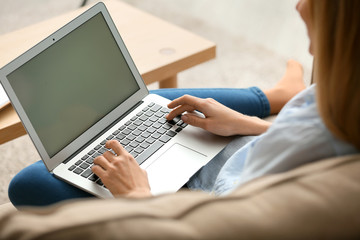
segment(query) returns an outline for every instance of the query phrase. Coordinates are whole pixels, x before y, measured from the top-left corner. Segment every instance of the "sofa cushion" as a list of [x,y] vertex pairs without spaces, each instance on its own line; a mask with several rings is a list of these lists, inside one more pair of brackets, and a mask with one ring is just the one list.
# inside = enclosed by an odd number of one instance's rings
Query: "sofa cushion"
[[12,211],[0,214],[0,239],[187,239],[191,238],[202,239],[303,239],[324,238],[329,239],[360,238],[360,166],[360,155],[353,155],[344,157],[325,160],[307,165],[285,173],[267,176],[255,180],[237,189],[231,194],[225,197],[215,197],[199,192],[182,192],[145,199],[85,200],[63,203],[44,208],[27,208],[20,212]]

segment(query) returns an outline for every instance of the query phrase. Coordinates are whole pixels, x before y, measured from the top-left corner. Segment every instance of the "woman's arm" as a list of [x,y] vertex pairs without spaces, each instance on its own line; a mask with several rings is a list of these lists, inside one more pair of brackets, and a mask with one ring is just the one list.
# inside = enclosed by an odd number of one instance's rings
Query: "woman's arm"
[[[185,95],[171,102],[168,107],[173,109],[166,118],[171,121],[175,117],[184,113],[186,113],[181,117],[184,122],[194,126],[202,128],[208,131],[221,136],[242,135],[258,135],[266,131],[271,124],[271,123],[256,117],[252,117],[244,115],[229,108],[210,98],[206,99],[203,99],[187,95]],[[196,110],[200,112],[205,116],[205,118],[193,113]]]

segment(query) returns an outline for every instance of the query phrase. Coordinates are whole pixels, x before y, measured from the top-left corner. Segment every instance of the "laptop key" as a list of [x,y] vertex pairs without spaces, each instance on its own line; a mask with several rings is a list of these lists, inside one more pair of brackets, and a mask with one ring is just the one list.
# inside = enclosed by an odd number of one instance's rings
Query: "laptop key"
[[163,126],[163,128],[168,130],[172,128],[172,125],[171,124],[167,122],[167,124],[166,122]]
[[133,149],[134,148],[130,146],[126,146],[125,149],[126,151],[130,153]]
[[141,133],[141,131],[137,129],[131,133],[134,134],[132,135],[139,136]]
[[150,127],[153,123],[151,121],[147,120],[148,121],[144,122],[144,124],[146,127]]
[[169,130],[166,134],[170,136],[170,137],[174,137],[176,134],[176,132]]
[[116,135],[120,133],[120,131],[118,130],[115,131],[111,134]]
[[158,133],[154,133],[152,136],[153,138],[158,139],[161,135]]
[[93,174],[88,178],[91,182],[92,180],[94,182],[98,179],[100,178],[96,175],[94,174]]
[[129,135],[125,138],[131,141],[132,141],[137,137],[132,134]]
[[146,138],[146,142],[150,144],[152,144],[157,140],[151,137],[147,139]]
[[148,129],[147,128],[147,132],[152,133],[153,133],[157,130],[155,128],[151,127]]
[[157,122],[155,123],[154,123],[152,127],[156,128],[157,129],[158,129],[163,125],[158,122]]
[[86,163],[82,163],[80,166],[80,168],[85,169],[87,169],[90,165]]
[[147,138],[151,135],[151,134],[147,132],[143,132],[141,135],[142,137]]
[[153,116],[148,119],[153,122],[154,122],[158,121],[158,117],[154,116]]
[[88,152],[88,156],[89,154],[90,156],[96,152],[93,150],[92,150]]
[[92,174],[92,170],[91,169],[87,169],[86,171],[81,174],[82,177],[87,178]]
[[156,112],[160,110],[161,108],[161,106],[156,104],[155,104],[150,110],[154,112]]
[[93,157],[91,157],[87,159],[86,162],[86,163],[91,164],[93,164],[93,159],[94,161]]
[[116,138],[120,140],[124,139],[126,136],[124,134],[120,133],[116,135]]
[[101,179],[98,179],[98,181],[96,181],[97,184],[101,186],[103,185],[103,181],[102,183]]
[[123,139],[120,143],[124,146],[128,145],[130,142],[129,140],[125,139]]
[[145,121],[148,119],[146,116],[143,115],[138,119],[144,122]]
[[108,150],[105,148],[103,148],[97,151],[102,154],[103,154]]
[[166,129],[162,128],[161,128],[157,130],[158,133],[162,135],[166,132]]
[[133,124],[137,126],[138,126],[142,125],[143,121],[139,120],[136,120],[136,122],[135,120]]
[[[108,140],[104,140],[99,144],[104,145],[105,145],[107,141]],[[96,147],[95,148],[97,151]],[[98,147],[98,146],[97,145],[97,147]]]
[[134,152],[138,154],[142,153],[144,150],[143,148],[139,147],[135,149]]
[[179,127],[175,130],[176,133],[177,131],[177,133],[181,131],[182,129],[183,128]]
[[146,113],[145,111],[145,116],[150,117],[154,114],[152,111],[147,111]]
[[136,129],[138,127],[136,125],[132,124],[129,126],[128,125],[128,129],[132,131]]
[[77,174],[79,174],[83,172],[83,169],[79,168],[76,168],[73,172]]
[[143,131],[145,131],[147,129],[146,126],[142,125],[138,127],[138,130]]
[[149,147],[151,145],[149,143],[143,142],[143,144],[142,142],[140,146],[145,149]]
[[79,160],[75,163],[76,166],[77,164],[77,166],[81,164],[82,162],[83,161]]
[[104,139],[103,143],[105,141],[105,143],[104,144],[100,143],[102,144],[100,145],[98,145],[93,149],[98,150],[103,147],[101,145],[106,145],[105,144],[106,142]]
[[167,120],[166,118],[160,118],[158,121],[158,123],[163,124],[164,124],[168,121]]
[[145,138],[141,136],[140,136],[134,140],[137,142],[141,143],[146,140],[145,139]]
[[139,143],[135,141],[133,142],[128,146],[135,148],[139,146]]
[[164,143],[168,142],[168,141],[172,138],[166,135],[165,135],[163,136],[159,139],[159,140]]
[[122,134],[127,135],[131,133],[132,132],[128,129],[124,129],[122,132]]
[[156,142],[148,148],[140,155],[136,158],[136,162],[137,161],[139,165],[142,163],[151,156],[159,149],[165,144],[163,143],[158,141]]
[[101,154],[97,152],[93,154],[92,157],[95,158],[99,156],[101,156]]
[[159,118],[163,116],[165,114],[161,112],[157,112],[156,111],[155,116]]
[[67,169],[70,171],[73,171],[76,167],[76,165],[73,165]]

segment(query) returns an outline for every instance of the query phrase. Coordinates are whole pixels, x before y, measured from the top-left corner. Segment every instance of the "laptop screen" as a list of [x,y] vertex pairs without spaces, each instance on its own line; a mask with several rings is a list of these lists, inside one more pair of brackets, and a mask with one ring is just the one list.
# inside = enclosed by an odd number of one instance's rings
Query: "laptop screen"
[[52,157],[116,107],[137,91],[139,87],[101,13],[99,13],[64,37],[8,75],[7,77],[23,108],[39,137],[49,156]]

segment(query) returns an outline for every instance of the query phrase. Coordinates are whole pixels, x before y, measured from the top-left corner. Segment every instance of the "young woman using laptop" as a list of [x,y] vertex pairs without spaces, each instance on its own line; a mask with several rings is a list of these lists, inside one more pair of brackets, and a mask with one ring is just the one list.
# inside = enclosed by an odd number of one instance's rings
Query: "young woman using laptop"
[[[251,138],[241,138],[249,141],[241,147],[238,143],[229,159],[225,154],[220,154],[194,176],[187,184],[189,188],[213,192],[219,195],[228,193],[243,183],[264,175],[283,172],[304,164],[330,157],[355,153],[360,151],[360,44],[360,13],[360,2],[356,0],[317,1],[313,0],[300,0],[296,7],[307,27],[310,42],[310,51],[316,59],[314,66],[314,85],[302,91],[303,87],[301,69],[297,63],[290,62],[285,76],[274,89],[263,91],[257,88],[237,90],[243,94],[238,95],[236,90],[200,90],[188,90],[197,97],[187,95],[175,99],[168,106],[174,110],[168,115],[168,120],[182,113],[197,110],[202,112],[207,118],[198,118],[190,113],[183,114],[182,121],[220,135],[259,135]],[[107,141],[107,147],[112,148],[116,155],[109,151],[94,159],[93,172],[97,174],[114,196],[143,198],[151,196],[146,173],[117,141]],[[65,199],[90,196],[90,195],[51,176],[39,161],[20,172],[12,181],[9,188],[9,196],[14,205],[47,205]],[[271,112],[276,113],[281,109],[277,119],[271,124],[260,119]],[[160,95],[176,97],[180,90],[159,90]],[[249,114],[247,107],[259,110]],[[199,97],[212,97],[217,100],[200,98]],[[290,98],[292,99],[283,107]]]

